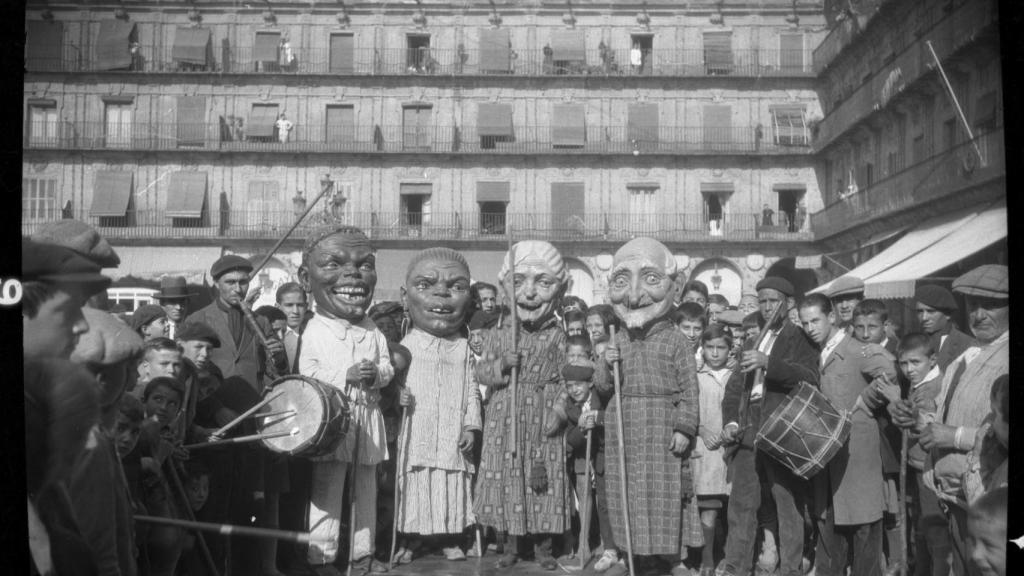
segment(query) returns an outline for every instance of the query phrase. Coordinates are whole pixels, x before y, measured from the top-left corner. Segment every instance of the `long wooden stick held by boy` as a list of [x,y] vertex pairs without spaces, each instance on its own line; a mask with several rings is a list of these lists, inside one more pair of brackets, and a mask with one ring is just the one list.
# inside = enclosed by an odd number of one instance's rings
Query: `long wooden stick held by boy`
[[[168,457],[164,463],[164,468],[167,472],[177,493],[178,499],[188,521],[195,522],[196,518],[189,504],[188,497],[174,463],[173,458]],[[213,576],[219,576],[219,572],[216,567],[211,554],[204,537],[200,531],[196,530],[195,535],[200,549],[201,555],[208,569]]]
[[[406,453],[400,450],[396,456],[396,462],[394,480],[394,504],[391,549],[388,562],[389,570],[393,569],[394,560],[396,553],[399,513],[401,501],[400,498],[400,486],[399,477],[403,478],[404,484],[403,464],[402,455],[407,454],[409,438],[406,438]],[[402,407],[401,424],[399,430],[399,438],[400,440],[404,431],[408,437],[409,416],[408,407]]]
[[589,540],[591,518],[590,514],[591,510],[591,466],[592,446],[593,428],[587,430],[586,435],[585,467],[583,497],[581,500],[581,520],[579,553],[580,555],[580,569],[584,570],[591,557],[591,552]]
[[[628,483],[626,476],[625,451],[624,444],[624,430],[620,372],[620,361],[614,361],[613,366],[613,372],[614,394],[619,404],[616,414],[617,435],[619,466],[622,473],[622,492],[623,512],[626,536],[626,549],[630,576],[636,576],[633,557],[631,527],[629,514]],[[616,335],[615,325],[609,325],[610,342],[615,343]]]
[[[359,464],[361,439],[362,433],[360,420],[357,416],[352,421],[352,431],[354,435],[354,444],[350,466],[349,483],[349,506],[350,510],[349,523],[350,530],[349,547],[349,559],[347,571],[347,576],[352,576],[352,569],[355,561],[356,519],[356,493],[357,471]],[[357,385],[356,403],[362,403],[364,399],[361,393],[363,389],[363,384],[361,378]]]

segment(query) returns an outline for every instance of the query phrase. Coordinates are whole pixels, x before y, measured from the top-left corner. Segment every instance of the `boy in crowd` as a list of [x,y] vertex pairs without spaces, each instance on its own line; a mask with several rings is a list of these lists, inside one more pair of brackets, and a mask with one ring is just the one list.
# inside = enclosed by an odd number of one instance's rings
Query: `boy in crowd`
[[852,276],[841,276],[834,281],[829,288],[828,296],[835,311],[839,327],[849,332],[852,328],[853,311],[864,298],[864,282],[859,278]]
[[284,345],[289,367],[293,373],[298,354],[300,339],[305,323],[308,319],[309,308],[306,294],[297,282],[288,282],[279,287],[276,294],[276,305],[285,315],[285,327],[279,331],[279,335]]
[[700,338],[707,326],[706,318],[704,309],[697,303],[692,301],[684,301],[678,308],[675,313],[676,323],[685,340],[690,346],[696,360],[698,371],[703,363],[703,354],[700,348]]
[[984,494],[970,508],[968,518],[970,561],[974,568],[983,576],[1006,576],[1007,539],[1008,487],[1000,487]]
[[681,293],[680,303],[694,302],[701,307],[702,314],[706,312],[708,304],[709,293],[706,284],[698,280],[690,280],[684,284]]
[[728,309],[730,305],[725,296],[721,294],[716,293],[708,295],[707,306],[707,320],[708,324],[719,322],[719,315]]
[[156,338],[167,337],[168,333],[167,315],[165,311],[161,306],[153,304],[146,304],[135,310],[131,316],[130,324],[133,330],[135,331],[147,342]]
[[563,319],[566,333],[569,337],[585,335],[586,331],[585,327],[586,317],[585,313],[577,309],[573,309],[565,312]]
[[494,285],[484,282],[475,282],[471,288],[471,292],[476,309],[488,313],[494,313],[495,314],[499,312],[499,308],[497,300],[497,289]]
[[585,335],[575,335],[567,338],[566,343],[566,355],[568,364],[584,364],[590,361],[591,357],[592,347],[591,343]]
[[138,366],[138,385],[144,386],[153,379],[161,376],[176,378],[180,375],[182,362],[181,357],[181,351],[175,342],[165,337],[161,337],[147,341],[143,349],[142,360]]

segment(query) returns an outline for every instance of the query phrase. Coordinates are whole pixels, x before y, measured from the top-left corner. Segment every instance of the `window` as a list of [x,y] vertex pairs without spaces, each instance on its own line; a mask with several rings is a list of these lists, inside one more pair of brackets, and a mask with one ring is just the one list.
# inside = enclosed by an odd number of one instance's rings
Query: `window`
[[40,20],[34,21],[26,21],[25,65],[27,70],[34,71],[60,71],[63,67],[62,57],[63,47],[63,22],[58,20],[44,21]]
[[713,32],[703,32],[703,39],[705,72],[709,75],[727,75],[731,73],[733,68],[732,39],[730,31],[717,31]]
[[479,181],[477,185],[477,192],[476,199],[479,206],[480,216],[480,233],[485,235],[504,234],[506,229],[506,212],[510,199],[510,183],[506,181],[493,182],[489,181]]
[[734,186],[732,182],[702,182],[700,187],[703,200],[704,216],[709,232],[712,236],[719,236],[723,234],[724,224],[724,208],[730,195],[734,192]]
[[421,34],[411,34],[407,36],[407,51],[406,64],[408,72],[417,73],[434,73],[436,70],[436,63],[431,55],[430,48],[430,36]]
[[206,225],[206,200],[207,174],[202,172],[178,171],[170,174],[165,215],[170,218],[174,228],[198,228]]
[[925,152],[925,138],[923,134],[919,134],[913,139],[912,146],[912,164],[916,164],[923,161],[926,157]]
[[627,112],[627,136],[636,150],[659,142],[659,109],[657,103],[647,104],[629,104]]
[[492,29],[486,28],[480,30],[479,43],[480,60],[479,69],[481,73],[492,74],[511,74],[512,68],[510,30],[506,29]]
[[329,68],[329,72],[333,74],[352,74],[354,71],[354,36],[350,33],[332,33],[330,37]]
[[205,123],[206,113],[206,96],[177,96],[177,143],[178,147],[203,146],[205,142],[206,127]]
[[172,58],[179,71],[207,71],[210,67],[212,60],[211,31],[205,28],[178,27],[175,32],[174,42],[172,50]]
[[403,184],[401,188],[400,219],[403,234],[418,236],[421,227],[430,224],[431,214],[431,194],[419,193],[424,189],[429,190],[431,185],[409,184]]
[[975,106],[974,115],[975,136],[993,131],[997,129],[997,99],[995,91],[988,92],[978,98]]
[[47,221],[60,219],[61,213],[57,198],[56,179],[23,178],[22,201],[24,220],[36,220]]
[[657,185],[649,183],[627,185],[629,193],[629,212],[631,232],[637,233],[649,230],[657,215],[656,199]]
[[484,149],[494,149],[497,142],[509,142],[514,141],[514,133],[512,121],[512,108],[511,104],[480,103],[478,106],[477,133],[480,139],[480,146]]
[[245,206],[245,223],[252,230],[264,230],[277,228],[283,224],[283,204],[280,197],[279,182],[268,180],[266,181],[250,181]]
[[772,118],[773,140],[776,145],[789,146],[809,146],[809,133],[805,124],[803,108],[775,108],[771,110]]
[[124,307],[126,312],[130,313],[135,311],[139,307],[143,305],[152,304],[156,303],[155,295],[159,290],[146,288],[111,288],[107,290],[108,302],[111,306],[119,304]]
[[432,139],[432,125],[431,121],[432,107],[428,105],[408,105],[403,107],[403,150],[430,150]]
[[96,70],[124,70],[132,68],[133,60],[132,44],[137,44],[136,24],[119,20],[106,20],[100,22],[99,32],[96,41],[93,65]]
[[276,72],[280,71],[280,64],[281,33],[273,31],[262,31],[255,34],[253,53],[254,69],[257,72]]
[[558,147],[583,147],[586,141],[585,110],[583,104],[552,104],[551,133],[552,145]]
[[652,75],[653,51],[653,35],[647,34],[635,34],[631,36],[631,47],[629,57],[629,63],[633,74],[640,75]]
[[723,150],[729,148],[732,143],[732,113],[731,106],[725,105],[704,105],[703,110],[703,146],[710,149]]
[[798,220],[798,207],[803,201],[806,192],[805,188],[785,187],[777,185],[776,190],[778,197],[778,220],[777,225],[783,227],[789,232],[798,232],[803,226],[803,216]]
[[581,182],[551,183],[551,229],[554,234],[574,236],[582,235],[585,231],[585,185]]
[[58,127],[56,103],[52,101],[34,103],[30,103],[28,128],[29,144],[33,146],[54,146],[58,144]]
[[551,35],[550,54],[550,64],[547,63],[548,59],[547,52],[545,54],[544,74],[581,74],[585,72],[586,66],[586,55],[584,34],[582,30],[573,29],[569,30],[553,30]]
[[326,108],[325,121],[325,128],[326,142],[344,147],[346,145],[351,146],[354,142],[354,107],[351,105],[328,105]]
[[278,104],[253,104],[245,134],[246,139],[250,141],[261,142],[271,142],[275,141],[276,124],[279,108]]
[[108,101],[105,106],[105,138],[107,147],[127,147],[131,145],[132,122],[132,104],[119,102]]
[[805,67],[804,58],[804,34],[781,34],[779,39],[780,43],[779,65],[781,72],[798,73],[803,72]]

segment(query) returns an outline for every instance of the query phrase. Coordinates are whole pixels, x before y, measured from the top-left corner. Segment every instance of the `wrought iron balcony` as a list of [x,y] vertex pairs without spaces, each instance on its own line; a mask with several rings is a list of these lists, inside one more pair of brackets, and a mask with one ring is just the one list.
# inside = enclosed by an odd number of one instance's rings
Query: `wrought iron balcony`
[[531,77],[556,76],[607,76],[704,77],[723,76],[746,77],[813,77],[811,50],[746,49],[733,50],[709,60],[704,49],[645,50],[636,55],[629,49],[587,49],[579,60],[556,60],[548,49],[511,49],[506,57],[492,58],[493,51],[452,48],[409,48],[387,49],[358,48],[342,53],[332,53],[328,48],[306,49],[292,44],[293,60],[289,61],[278,53],[274,59],[265,54],[256,54],[252,47],[234,47],[215,41],[207,64],[179,62],[173,59],[171,47],[158,50],[141,46],[124,69],[111,70],[89,55],[89,50],[65,44],[61,58],[28,58],[25,64],[27,72],[106,73],[206,74],[372,76],[434,75],[439,76],[508,76]]
[[99,122],[53,122],[28,123],[24,145],[26,150],[214,151],[219,152],[366,153],[519,154],[687,154],[694,155],[749,154],[786,155],[811,153],[810,139],[807,133],[772,134],[770,129],[758,126],[718,127],[634,126],[588,126],[576,128],[568,140],[563,133],[556,138],[553,126],[514,126],[512,136],[480,135],[476,126],[381,126],[327,127],[296,122],[284,138],[277,128],[264,128],[257,137],[251,126],[236,127],[225,122],[210,124],[156,124],[140,122],[114,124]]
[[[359,227],[376,240],[504,241],[507,231],[511,228],[514,237],[560,241],[621,242],[635,237],[646,236],[669,242],[769,241],[811,241],[814,237],[806,228],[806,223],[788,222],[782,225],[762,226],[761,214],[726,214],[714,219],[702,214],[669,213],[647,214],[603,214],[561,215],[550,213],[498,213],[346,212],[334,214],[316,209],[296,230],[294,237],[301,238],[317,226],[330,222],[342,222]],[[172,218],[160,210],[128,210],[123,217],[93,217],[86,211],[64,215],[90,223],[105,237],[120,240],[154,240],[201,239],[220,240],[228,238],[276,240],[284,234],[298,216],[294,210],[245,210],[205,211],[200,218]],[[22,233],[30,235],[41,223],[62,217],[59,208],[37,208],[23,210]]]

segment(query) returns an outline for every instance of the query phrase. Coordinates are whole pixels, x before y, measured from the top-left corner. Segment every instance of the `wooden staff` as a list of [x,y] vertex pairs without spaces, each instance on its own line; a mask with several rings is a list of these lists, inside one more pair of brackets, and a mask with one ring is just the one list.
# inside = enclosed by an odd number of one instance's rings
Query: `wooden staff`
[[228,431],[246,419],[271,402],[284,392],[280,391],[275,394],[269,395],[248,410],[243,413],[230,422],[214,432],[212,436],[222,436]]
[[[393,569],[393,565],[396,552],[398,527],[400,504],[399,491],[399,477],[401,476],[404,482],[402,452],[400,448],[396,462],[396,470],[394,480],[394,503],[391,551],[389,558],[389,570]],[[404,431],[406,435],[406,458],[409,438],[408,421],[409,416],[407,407],[403,407],[399,432],[399,439]]]
[[[350,513],[349,561],[347,571],[347,576],[352,576],[352,568],[355,558],[355,547],[356,527],[355,523],[356,515],[356,493],[357,471],[359,464],[361,437],[361,429],[360,420],[357,414],[353,414],[353,418],[352,423],[354,427],[354,445],[352,453],[352,461],[350,467],[349,501]],[[357,386],[357,401],[353,404],[358,405],[364,402],[362,391],[362,380],[360,379]],[[372,565],[372,554],[370,560]]]
[[334,181],[327,180],[318,196],[313,200],[280,240],[275,244],[267,255],[263,259],[253,270],[250,274],[250,277],[255,277],[270,260],[291,234],[308,215],[320,200],[329,192],[334,189]]
[[192,521],[143,515],[135,515],[134,519],[140,522],[158,525],[174,526],[199,532],[208,532],[217,533],[228,536],[232,535],[282,540],[300,543],[308,543],[313,541],[312,535],[308,533],[242,526]]
[[[508,236],[510,267],[507,280],[509,287],[512,346],[514,352],[518,355],[518,319],[514,280],[515,258],[515,252],[510,228]],[[518,383],[518,363],[512,366],[510,376],[511,402],[511,413],[512,417],[511,430],[511,450],[512,464],[514,467],[517,454],[518,442],[518,399],[517,395]]]
[[[621,473],[621,496],[623,504],[623,515],[625,523],[626,541],[626,547],[629,571],[631,575],[635,576],[635,572],[632,547],[628,495],[628,487],[626,475],[623,414],[623,399],[621,391],[620,361],[616,361],[613,365],[613,372],[614,392],[618,401],[617,420],[617,438],[619,462]],[[615,344],[616,330],[614,325],[609,325],[611,343]]]
[[[168,476],[170,476],[173,485],[178,493],[179,500],[189,521],[194,522],[196,521],[194,514],[188,502],[188,498],[174,464],[173,459],[169,457],[164,463],[164,467],[169,470]],[[196,537],[205,564],[213,576],[219,576],[219,572],[216,567],[209,549],[205,540],[202,534],[197,532]]]
[[591,482],[590,475],[591,467],[590,463],[592,452],[592,443],[593,429],[588,429],[586,435],[584,492],[583,501],[581,502],[580,559],[580,570],[584,569],[589,561],[591,556],[591,552],[589,542],[589,531],[591,521],[590,514],[591,497],[590,492],[590,486]]
[[279,358],[269,351],[270,341],[268,337],[264,332],[247,302],[241,301],[237,305],[241,311],[246,322],[259,340],[265,351],[267,358],[265,364],[266,375],[272,380],[276,380],[282,375],[277,365]]
[[907,570],[907,557],[908,553],[907,530],[906,497],[906,486],[907,466],[909,438],[909,430],[903,429],[901,432],[901,447],[898,494],[899,498],[899,512],[900,544],[902,553],[899,570],[900,576],[906,576]]

